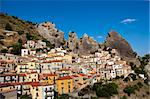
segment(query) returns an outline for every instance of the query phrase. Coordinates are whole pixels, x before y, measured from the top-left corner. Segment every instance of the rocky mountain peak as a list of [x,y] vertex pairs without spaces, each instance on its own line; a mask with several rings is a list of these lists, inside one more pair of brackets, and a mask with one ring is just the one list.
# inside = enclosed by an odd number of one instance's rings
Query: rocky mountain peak
[[100,45],[86,34],[83,35],[82,38],[81,37],[79,41],[75,32],[71,33],[73,32],[69,33],[68,46],[70,50],[76,53],[81,54],[89,54],[95,52],[97,49],[98,51],[99,46]]
[[55,28],[55,24],[52,22],[45,22],[40,24],[38,24],[44,26],[46,28]]
[[69,51],[70,50],[74,52],[76,52],[78,47],[78,38],[75,32],[74,33],[73,31],[69,33],[68,44]]
[[63,46],[64,42],[64,33],[56,28],[54,23],[50,22],[45,22],[37,25],[37,30],[41,36],[48,40],[49,41],[54,45],[56,46],[54,47],[58,47]]
[[89,37],[85,32],[82,38],[88,38]]
[[135,58],[135,56],[134,52],[131,47],[129,43],[122,37],[121,36],[120,34],[115,31],[111,31],[109,32],[104,44],[106,47],[109,47],[113,49],[116,49],[118,52],[122,57]]
[[113,30],[111,30],[108,34],[109,37],[119,37],[117,36],[121,37],[120,34]]

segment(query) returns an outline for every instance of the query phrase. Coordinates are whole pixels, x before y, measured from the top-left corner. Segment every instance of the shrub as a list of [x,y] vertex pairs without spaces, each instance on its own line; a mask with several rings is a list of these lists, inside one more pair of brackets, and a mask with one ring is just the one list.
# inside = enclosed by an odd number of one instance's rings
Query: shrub
[[52,49],[53,47],[54,49],[54,45],[50,43],[47,39],[44,39],[41,41],[46,42],[46,46]]
[[33,37],[30,33],[26,33],[26,39],[28,40],[32,40],[33,38]]
[[25,31],[17,31],[19,35],[22,35],[24,32]]
[[7,53],[9,51],[7,49],[3,49],[2,48],[1,53]]
[[19,38],[18,43],[22,44],[22,40],[20,39]]
[[130,86],[126,86],[128,87],[125,87],[123,91],[128,94],[129,97],[132,93],[136,92],[135,91],[134,87]]
[[[118,87],[119,86],[114,83],[108,83],[110,84],[99,85],[95,85],[94,91],[96,89],[96,95],[100,97],[109,97],[115,95],[113,94],[118,94],[118,90],[117,89]],[[98,88],[96,88],[96,87],[97,87]]]
[[59,96],[58,99],[69,99],[69,95],[67,94],[63,94]]
[[31,99],[31,97],[30,96],[25,94],[26,95],[22,95],[21,94],[20,99]]
[[119,99],[127,99],[127,98],[124,94],[124,96]]
[[92,90],[96,91],[98,87],[101,87],[102,83],[103,82],[98,82],[100,83],[94,83],[93,88],[92,86]]
[[143,86],[144,85],[140,82],[139,82],[136,84],[140,87],[138,88],[142,88]]
[[10,24],[8,22],[5,27],[5,31],[6,30],[12,31],[13,30]]
[[17,43],[12,46],[13,48],[11,51],[12,54],[19,55],[21,54],[22,44],[23,43]]
[[127,82],[131,80],[129,79],[131,78],[127,77],[122,81]]

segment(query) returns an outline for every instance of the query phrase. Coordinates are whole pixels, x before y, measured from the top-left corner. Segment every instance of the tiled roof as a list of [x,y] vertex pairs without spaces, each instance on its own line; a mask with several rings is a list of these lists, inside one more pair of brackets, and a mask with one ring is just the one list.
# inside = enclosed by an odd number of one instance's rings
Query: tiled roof
[[0,76],[16,76],[18,74],[0,74]]
[[49,76],[57,76],[57,74],[48,73],[44,73],[43,75],[44,77]]
[[32,87],[43,86],[53,85],[54,84],[49,84],[42,82],[43,83],[37,82],[32,82],[31,85]]
[[70,75],[73,77],[80,77],[77,75]]
[[87,76],[84,74],[78,74],[81,76]]
[[70,76],[63,76],[65,77],[61,77],[56,80],[65,80],[72,79],[72,77]]
[[71,69],[67,68],[63,68],[58,71],[69,71]]

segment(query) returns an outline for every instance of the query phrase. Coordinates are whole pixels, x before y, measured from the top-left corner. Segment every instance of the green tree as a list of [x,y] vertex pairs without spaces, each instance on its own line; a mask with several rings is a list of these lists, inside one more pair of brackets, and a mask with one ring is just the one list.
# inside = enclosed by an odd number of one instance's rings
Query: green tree
[[135,90],[132,86],[128,86],[126,87],[125,87],[123,91],[129,95],[127,96],[129,96],[136,91]]
[[31,97],[30,96],[25,94],[26,95],[22,95],[21,94],[20,99],[31,99]]
[[144,85],[140,82],[139,82],[136,84],[140,87],[138,88],[142,88],[143,86]]
[[21,54],[22,44],[23,43],[17,43],[12,46],[13,48],[11,51],[12,54],[19,55]]
[[44,42],[46,42],[46,46],[52,49],[53,47],[54,49],[54,45],[50,43],[51,42],[46,39],[41,40]]
[[3,49],[2,48],[1,53],[7,53],[9,51],[7,49]]
[[18,31],[18,34],[21,35],[25,32],[23,31]]
[[22,44],[22,40],[20,39],[19,38],[18,43]]
[[[108,83],[110,84],[99,85],[101,86],[97,85],[99,86],[95,85],[96,91],[96,95],[100,97],[109,97],[115,94],[118,94],[118,89],[117,91],[118,85],[114,83]],[[97,88],[96,89],[96,87],[97,87]],[[95,89],[94,88],[94,90],[95,90]]]
[[99,97],[109,97],[110,96],[109,93],[108,93],[106,88],[103,88],[99,87],[96,92],[96,95]]
[[125,95],[120,98],[121,99],[127,99],[127,97]]
[[130,81],[130,79],[131,78],[127,77],[126,78],[125,77],[123,81],[126,82]]
[[5,27],[5,31],[6,30],[12,31],[13,30],[10,24],[8,22]]
[[59,96],[58,99],[69,99],[69,95],[67,94],[63,94]]
[[32,40],[33,37],[32,36],[30,33],[26,33],[26,39],[28,40]]

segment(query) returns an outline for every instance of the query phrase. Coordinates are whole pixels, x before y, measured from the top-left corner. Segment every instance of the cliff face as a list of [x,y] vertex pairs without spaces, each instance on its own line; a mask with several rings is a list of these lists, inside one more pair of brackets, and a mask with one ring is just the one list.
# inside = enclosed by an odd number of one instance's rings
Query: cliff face
[[70,51],[74,51],[72,52],[76,53],[78,52],[79,45],[78,47],[78,38],[75,32],[71,32],[70,31],[68,40],[67,45]]
[[35,23],[34,25],[33,23],[28,21],[24,21],[20,19],[19,18],[14,16],[10,16],[6,14],[0,13],[0,52],[3,49],[9,49],[12,45],[17,43],[19,39],[20,40],[21,40],[23,44],[27,41],[27,33],[29,37],[30,34],[30,38],[31,36],[33,40],[43,39],[39,34],[35,27]]
[[69,51],[70,50],[76,53],[81,54],[88,54],[93,53],[99,49],[99,44],[86,34],[82,35],[84,36],[78,40],[77,35],[76,37],[76,33],[72,32],[74,33],[70,33],[69,35],[68,44]]
[[120,55],[124,58],[135,58],[136,56],[129,43],[116,32],[114,31],[110,31],[108,34],[108,38],[107,36],[105,43],[103,44],[107,47],[109,47],[117,50]]
[[[20,39],[22,40],[23,44],[26,43],[27,40],[32,40],[36,41],[41,40],[45,40],[50,41],[51,44],[55,45],[55,47],[59,47],[63,45],[64,45],[65,40],[64,39],[64,33],[61,31],[55,28],[55,24],[53,24],[49,22],[47,22],[39,24],[35,24],[31,22],[22,20],[17,17],[13,16],[10,16],[6,14],[0,13],[0,38],[2,38],[2,40],[0,40],[0,49],[11,46],[16,43]],[[6,43],[9,42],[11,43]],[[14,38],[15,36],[15,40]],[[9,35],[6,35],[7,34]]]
[[46,23],[42,23],[37,25],[36,26],[37,29],[36,29],[39,33],[40,35],[46,39],[52,43],[50,44],[54,44],[56,48],[57,47],[63,46],[64,42],[65,42],[64,37],[64,33],[61,31],[55,28],[55,24],[48,22],[44,22]]

